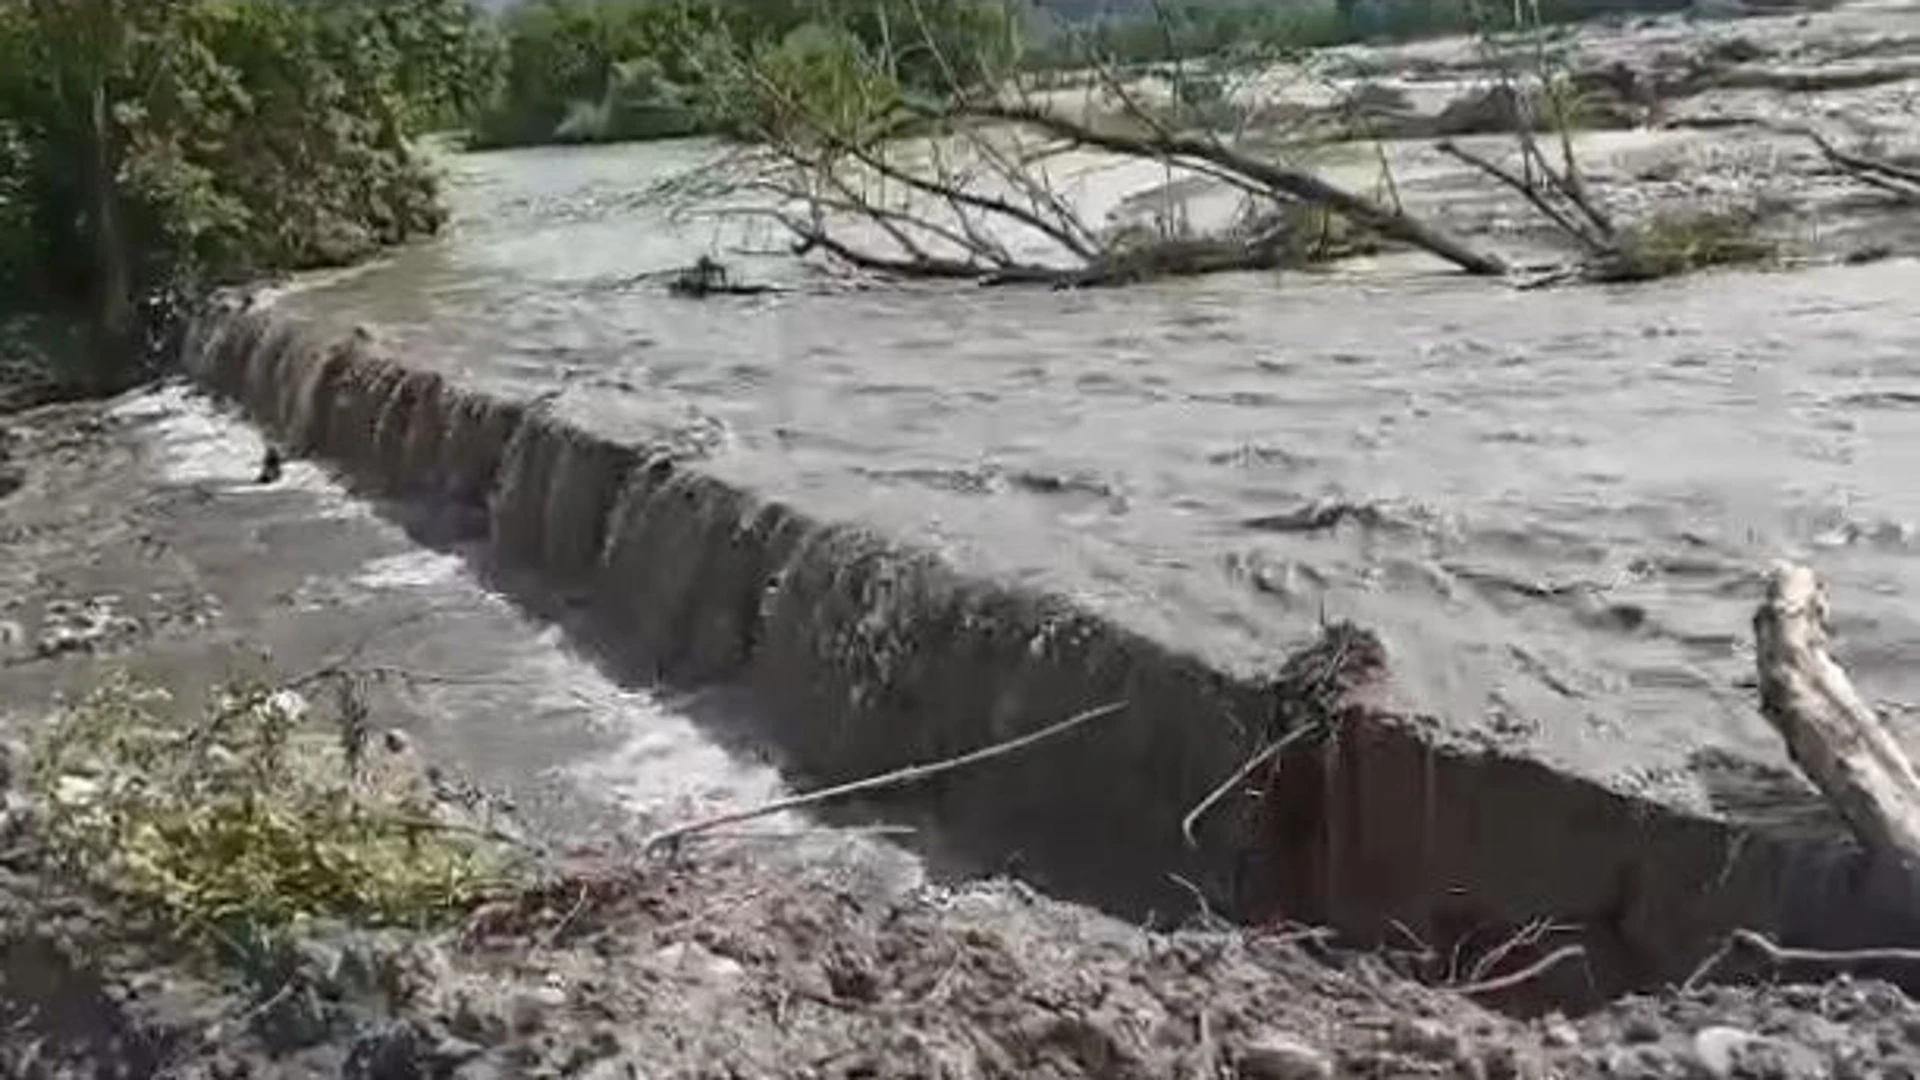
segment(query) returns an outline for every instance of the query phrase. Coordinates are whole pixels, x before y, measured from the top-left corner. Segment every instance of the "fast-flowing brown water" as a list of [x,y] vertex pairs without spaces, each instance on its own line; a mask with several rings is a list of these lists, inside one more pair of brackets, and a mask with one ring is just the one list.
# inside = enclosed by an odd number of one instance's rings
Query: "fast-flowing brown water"
[[[963,565],[1047,588],[1238,668],[1269,662],[1326,618],[1351,616],[1385,634],[1406,699],[1450,722],[1622,781],[1667,787],[1702,746],[1778,761],[1776,742],[1751,708],[1748,619],[1769,557],[1807,556],[1833,585],[1846,658],[1871,693],[1895,699],[1915,693],[1920,539],[1920,270],[1909,261],[1804,272],[1728,273],[1634,288],[1521,292],[1435,273],[1225,278],[1089,293],[961,289],[821,290],[786,259],[735,256],[712,225],[676,223],[642,196],[648,182],[698,161],[709,148],[689,143],[464,157],[453,162],[458,221],[446,239],[299,296],[297,306],[375,325],[403,357],[521,397],[564,388],[558,408],[605,430],[681,438],[708,451],[712,470],[828,514],[864,519],[941,548]],[[636,276],[681,266],[710,249],[748,276],[799,287],[771,297],[683,300]]]

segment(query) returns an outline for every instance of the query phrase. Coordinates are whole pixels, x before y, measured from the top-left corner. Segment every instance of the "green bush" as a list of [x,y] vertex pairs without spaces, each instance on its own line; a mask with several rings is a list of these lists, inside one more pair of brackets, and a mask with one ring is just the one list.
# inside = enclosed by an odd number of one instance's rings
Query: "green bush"
[[107,390],[139,374],[150,314],[172,309],[154,299],[189,294],[209,284],[275,271],[341,263],[439,228],[442,219],[433,176],[408,141],[413,133],[461,114],[487,93],[492,61],[477,15],[464,0],[37,0],[0,5],[0,115],[11,119],[0,135],[0,306],[68,318],[88,328],[87,344],[59,379]]
[[830,66],[880,73],[886,81],[916,92],[943,94],[1011,61],[1018,49],[1017,23],[1002,0],[538,0],[512,10],[501,23],[506,70],[498,98],[478,118],[470,145],[480,148],[576,141],[610,141],[680,136],[697,132],[744,134],[778,120],[777,93],[745,75],[757,65],[818,82]]
[[310,726],[293,699],[262,686],[227,687],[191,724],[171,718],[167,696],[122,676],[109,679],[56,718],[30,748],[28,787],[49,857],[80,880],[161,921],[186,943],[244,951],[317,920],[338,920],[358,926],[429,926],[455,920],[506,880],[513,852],[495,841],[439,825],[430,800],[404,775],[371,767],[351,740]]

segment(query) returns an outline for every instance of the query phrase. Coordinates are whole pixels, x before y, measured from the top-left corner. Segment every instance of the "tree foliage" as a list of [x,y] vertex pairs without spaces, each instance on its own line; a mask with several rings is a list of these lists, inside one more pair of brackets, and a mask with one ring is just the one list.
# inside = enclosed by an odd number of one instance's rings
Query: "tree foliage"
[[942,93],[1009,59],[1018,50],[1019,6],[1003,0],[537,0],[509,12],[502,26],[506,71],[500,97],[476,125],[475,144],[485,146],[646,138],[710,131],[742,134],[772,118],[755,111],[762,97],[734,79],[737,56],[750,55],[769,72],[817,80],[847,75],[877,59],[904,90]]
[[432,175],[409,139],[413,132],[460,116],[487,92],[491,60],[477,15],[459,0],[0,0],[0,234],[0,292],[9,306],[78,317],[89,328],[82,362],[60,372],[63,378],[100,389],[122,382],[136,369],[154,299],[248,274],[340,263],[438,228],[442,218]]

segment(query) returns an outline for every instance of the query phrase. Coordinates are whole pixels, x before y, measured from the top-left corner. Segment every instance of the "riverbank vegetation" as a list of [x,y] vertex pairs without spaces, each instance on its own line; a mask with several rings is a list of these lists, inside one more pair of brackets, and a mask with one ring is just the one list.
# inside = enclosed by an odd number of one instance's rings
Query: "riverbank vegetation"
[[1079,9],[1066,3],[1042,4],[1033,10],[1031,44],[1025,62],[1035,69],[1079,67],[1090,51],[1124,64],[1187,60],[1248,50],[1262,51],[1321,48],[1371,41],[1399,41],[1450,34],[1480,33],[1491,28],[1512,29],[1525,24],[1558,25],[1602,18],[1667,13],[1686,9],[1685,0],[1543,0],[1536,4],[1487,4],[1464,0],[1317,0],[1264,4],[1209,3],[1204,0],[1157,0],[1128,15],[1071,19]]
[[140,377],[179,300],[212,283],[356,260],[384,246],[436,231],[443,219],[434,176],[412,136],[466,116],[493,81],[481,22],[465,0],[343,0],[322,4],[267,0],[34,0],[0,6],[0,326],[0,384],[13,384],[15,396],[102,392]]
[[756,96],[730,81],[730,71],[710,63],[715,53],[745,52],[771,68],[820,67],[822,51],[840,41],[867,53],[892,52],[895,42],[925,41],[932,47],[899,53],[895,69],[907,87],[928,92],[1004,62],[1018,51],[1022,37],[1018,6],[1005,0],[720,0],[535,0],[506,12],[498,28],[504,74],[496,97],[474,122],[470,146],[480,148],[549,143],[622,141],[706,133],[746,135],[756,126]]
[[[532,0],[506,11],[497,28],[504,72],[498,95],[473,125],[470,146],[488,148],[552,143],[629,141],[704,133],[742,133],[753,126],[736,115],[699,106],[724,76],[698,60],[717,44],[747,48],[770,62],[806,62],[826,36],[844,32],[852,44],[869,53],[895,52],[909,88],[933,92],[954,78],[1012,62],[1029,72],[1084,70],[1091,56],[1118,65],[1162,63],[1228,54],[1268,55],[1369,40],[1402,40],[1440,34],[1499,31],[1525,24],[1552,25],[1608,16],[1680,11],[1682,0],[1544,0],[1523,5],[1484,4],[1468,0],[1313,0],[1268,4],[1222,3],[1215,0],[1159,0],[1113,11],[1052,0]],[[938,47],[899,51],[895,46],[924,37]],[[940,71],[936,55],[965,70]]]
[[153,920],[180,943],[226,954],[266,947],[315,920],[344,920],[363,927],[430,927],[455,921],[513,878],[516,847],[477,827],[452,821],[407,750],[396,750],[367,725],[367,707],[344,675],[334,682],[341,708],[328,710],[332,730],[300,693],[240,682],[213,691],[202,715],[182,718],[170,695],[121,675],[111,675],[40,729],[28,753],[24,790],[42,855],[71,878],[124,902],[129,911]]

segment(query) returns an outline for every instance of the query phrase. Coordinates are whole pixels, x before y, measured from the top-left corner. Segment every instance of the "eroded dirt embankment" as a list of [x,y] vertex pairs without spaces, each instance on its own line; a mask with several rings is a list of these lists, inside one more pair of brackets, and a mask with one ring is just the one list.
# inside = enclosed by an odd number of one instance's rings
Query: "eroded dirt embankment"
[[702,859],[624,879],[569,879],[444,935],[372,934],[322,928],[304,949],[302,994],[252,997],[161,964],[124,918],[15,870],[0,871],[0,1012],[16,1035],[0,1045],[0,1066],[13,1076],[468,1078],[511,1076],[1065,1078],[1458,1078],[1899,1077],[1920,1071],[1919,1015],[1899,991],[1873,982],[1754,990],[1715,988],[1683,996],[1627,999],[1574,1021],[1558,1016],[1523,1023],[1393,975],[1377,959],[1330,953],[1296,936],[1142,932],[1000,883],[928,890],[880,902],[817,874],[771,875],[748,860]]
[[[265,305],[232,302],[206,316],[188,341],[188,366],[300,452],[339,462],[364,485],[432,507],[439,528],[480,540],[508,588],[545,605],[568,596],[571,622],[622,670],[680,685],[741,688],[794,773],[827,782],[961,753],[1103,702],[1125,702],[1117,716],[984,770],[956,773],[890,804],[895,813],[923,816],[977,865],[1009,867],[1057,894],[1128,912],[1187,910],[1195,884],[1219,911],[1329,923],[1367,943],[1410,934],[1441,955],[1481,956],[1518,927],[1544,918],[1566,928],[1507,954],[1498,969],[1522,966],[1573,939],[1587,946],[1588,968],[1534,981],[1529,991],[1571,1002],[1686,976],[1731,927],[1750,926],[1798,943],[1838,946],[1920,939],[1910,920],[1859,884],[1849,850],[1824,829],[1797,836],[1758,831],[1640,800],[1447,733],[1394,693],[1391,662],[1365,634],[1336,633],[1262,677],[1234,676],[1049,597],[956,574],[938,558],[719,481],[662,448],[596,437],[535,405],[493,399],[383,357],[368,333],[338,334]],[[1287,753],[1202,822],[1193,846],[1182,836],[1181,819],[1269,740],[1306,721],[1326,724],[1331,736]]]

